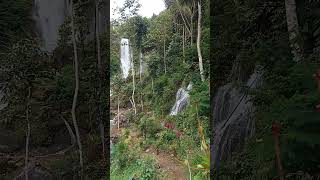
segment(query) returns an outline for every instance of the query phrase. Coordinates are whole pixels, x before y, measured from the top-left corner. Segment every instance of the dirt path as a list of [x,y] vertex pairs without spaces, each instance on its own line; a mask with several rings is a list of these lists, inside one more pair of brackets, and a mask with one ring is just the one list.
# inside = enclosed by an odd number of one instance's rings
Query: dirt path
[[[151,147],[145,151],[142,151],[141,155],[144,156],[150,156],[156,159],[156,161],[160,170],[160,171],[164,172],[165,177],[162,179],[169,180],[188,180],[189,176],[188,170],[186,166],[180,161],[178,159],[168,152],[162,152],[156,153],[156,149],[155,149]],[[130,131],[131,141],[138,141],[139,135],[137,129],[131,127]],[[118,131],[115,127],[113,130],[113,135],[117,136],[120,135],[119,130],[121,133],[121,127]]]
[[[156,159],[157,164],[160,169],[160,171],[164,172],[165,177],[162,179],[169,180],[188,180],[189,178],[189,174],[188,169],[184,164],[171,154],[168,152],[160,152],[157,154],[155,149],[150,147],[150,148],[145,151],[142,151],[141,155],[144,156],[150,156]],[[130,131],[131,141],[136,141],[136,142],[140,141],[138,139],[140,135],[138,134],[138,130],[133,127],[129,127]],[[121,125],[119,130],[115,127],[114,126],[111,130],[111,136],[113,137],[117,137],[121,136],[121,129],[122,129]],[[120,109],[119,114],[122,115],[129,111],[128,109]],[[115,115],[117,113],[115,109],[114,111]]]
[[188,180],[188,172],[187,167],[182,164],[178,159],[169,154],[165,152],[159,152],[157,155],[156,150],[155,150],[151,148],[146,151],[148,152],[144,152],[143,155],[147,156],[151,156],[155,158],[160,168],[160,170],[164,171],[166,176],[165,177],[166,180]]

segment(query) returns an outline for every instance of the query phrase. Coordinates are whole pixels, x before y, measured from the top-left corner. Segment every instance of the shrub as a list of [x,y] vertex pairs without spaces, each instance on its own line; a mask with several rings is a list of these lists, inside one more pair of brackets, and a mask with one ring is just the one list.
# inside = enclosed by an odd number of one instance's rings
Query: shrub
[[157,133],[161,129],[159,121],[158,123],[155,118],[151,117],[144,116],[140,119],[139,126],[140,131],[144,134],[145,138],[155,138]]

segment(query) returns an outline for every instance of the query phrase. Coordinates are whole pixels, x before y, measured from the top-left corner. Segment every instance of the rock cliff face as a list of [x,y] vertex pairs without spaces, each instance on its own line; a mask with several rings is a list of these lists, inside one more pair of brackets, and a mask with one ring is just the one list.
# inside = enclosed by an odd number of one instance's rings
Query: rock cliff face
[[[214,95],[213,124],[214,124],[213,131],[214,135],[212,143],[212,152],[213,150],[211,165],[217,168],[219,161],[226,159],[231,156],[232,153],[240,149],[244,143],[246,139],[252,136],[255,132],[254,113],[255,108],[254,108],[251,96],[246,93],[241,91],[239,88],[233,87],[231,83],[229,83],[219,88],[215,96]],[[255,70],[245,85],[251,89],[256,89],[262,82],[262,73]]]
[[[57,45],[59,31],[59,27],[64,23],[66,19],[70,14],[70,0],[34,0],[34,5],[32,15],[33,13],[33,17],[35,24],[35,30],[38,37],[43,48],[50,52],[52,52]],[[90,17],[88,21],[89,27],[89,32],[88,39],[94,39],[95,23],[95,11],[94,0],[91,0],[84,2],[78,0],[78,4],[75,4],[76,7],[80,2],[86,5],[90,11]],[[107,0],[102,0],[102,4],[100,8],[100,16],[99,20],[100,24],[100,32],[102,33],[106,31],[107,24],[109,20],[107,12],[108,12],[107,7],[105,1]]]

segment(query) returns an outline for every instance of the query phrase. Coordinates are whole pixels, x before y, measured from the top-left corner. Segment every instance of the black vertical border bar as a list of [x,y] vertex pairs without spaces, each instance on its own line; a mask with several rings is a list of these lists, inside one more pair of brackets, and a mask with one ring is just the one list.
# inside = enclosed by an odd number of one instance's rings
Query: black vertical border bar
[[209,1],[210,11],[210,36],[209,34],[210,40],[210,65],[209,69],[210,79],[209,91],[210,95],[209,94],[210,100],[210,111],[209,118],[210,136],[210,179],[213,180],[214,178],[213,159],[213,143],[214,121],[213,117],[214,101],[214,78],[213,74],[214,68],[214,59],[213,46],[214,40],[213,31],[214,25],[213,27],[214,16],[214,12],[213,7],[215,6],[215,2],[218,0],[211,0]]
[[107,39],[106,41],[107,45],[105,50],[106,52],[106,68],[107,74],[106,72],[106,77],[105,81],[107,85],[104,87],[106,87],[105,91],[107,91],[106,96],[107,94],[107,99],[106,114],[106,118],[105,122],[106,126],[105,126],[107,130],[104,132],[108,133],[106,135],[106,142],[107,140],[106,147],[106,157],[107,165],[106,169],[107,173],[107,179],[110,179],[111,158],[110,156],[111,152],[110,145],[110,77],[111,79],[110,74],[110,28],[111,24],[110,19],[111,21],[110,14],[110,0],[104,0],[106,4],[107,9],[106,7],[107,12],[106,12],[108,15],[106,21],[107,21],[106,28],[106,32]]

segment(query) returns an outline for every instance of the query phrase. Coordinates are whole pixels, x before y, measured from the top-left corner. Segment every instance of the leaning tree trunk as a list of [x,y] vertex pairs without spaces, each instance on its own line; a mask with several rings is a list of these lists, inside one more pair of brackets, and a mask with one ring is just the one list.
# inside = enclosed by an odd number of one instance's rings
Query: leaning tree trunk
[[26,140],[25,149],[26,147],[25,156],[25,179],[28,180],[28,165],[29,149],[30,132],[31,127],[30,129],[30,123],[29,119],[30,113],[30,107],[31,91],[31,87],[29,87],[28,90],[27,104],[26,111],[26,117],[27,127],[26,136]]
[[164,38],[163,51],[163,55],[164,67],[165,75],[167,73],[166,64],[166,58],[165,53],[166,51],[165,46],[166,44],[165,37]]
[[198,53],[199,65],[201,80],[203,81],[205,80],[204,75],[203,65],[201,51],[200,45],[201,41],[201,20],[202,16],[201,11],[201,5],[199,0],[198,3],[198,25],[197,42],[197,49]]
[[117,125],[119,131],[120,125],[120,101],[119,96],[118,94],[117,101]]
[[100,44],[100,39],[99,34],[100,36],[99,29],[99,15],[98,0],[95,1],[96,10],[95,8],[96,14],[96,33],[95,31],[96,37],[97,54],[98,64],[98,81],[99,85],[98,94],[98,117],[101,141],[102,145],[102,153],[103,159],[105,156],[105,148],[104,131],[104,127],[102,119],[102,97],[102,83],[103,77],[102,79],[103,74],[102,69],[101,55]]
[[134,110],[136,116],[137,112],[134,98],[135,94],[135,73],[134,66],[133,53],[131,49],[131,56],[132,70],[133,87],[132,96],[132,103]]
[[[140,67],[139,72],[140,82],[140,86],[142,86],[142,71],[143,73],[142,68],[142,63],[143,55],[142,57],[141,47],[138,49],[140,49],[139,52],[140,50],[139,54],[140,52],[140,56],[139,60],[140,58],[139,62],[140,60],[139,65]],[[143,99],[142,90],[140,93],[140,97],[141,109],[143,112]]]
[[180,15],[185,25],[186,26],[189,33],[192,38],[192,34],[189,28],[188,29],[188,25],[190,28],[191,26],[192,25],[188,24],[188,20],[187,22],[182,12],[180,4],[178,0],[174,1],[176,2]]
[[79,130],[76,117],[76,108],[78,95],[79,89],[79,68],[77,50],[77,46],[75,36],[74,14],[75,15],[73,7],[73,1],[70,1],[71,15],[71,21],[72,39],[74,55],[74,60],[75,78],[75,88],[72,106],[72,110],[71,111],[73,123],[76,134],[77,142],[79,150],[79,158],[81,170],[81,176],[82,178],[83,168],[83,161],[82,150],[82,146],[80,138]]
[[291,49],[291,51],[293,55],[293,60],[297,62],[301,61],[303,57],[302,53],[302,49],[299,42],[300,34],[298,21],[296,9],[296,5],[295,0],[285,0],[286,15],[288,32],[289,34],[289,41]]
[[183,61],[185,64],[185,28],[183,25],[183,32],[182,39],[182,43],[183,45],[182,44],[183,52]]
[[139,52],[139,67],[140,65],[139,70],[139,75],[140,83],[142,83],[142,56],[141,47],[138,49],[140,49]]
[[71,141],[72,146],[75,146],[76,140],[75,136],[71,127],[65,118],[61,115],[60,116],[60,117],[64,122],[69,133]]

